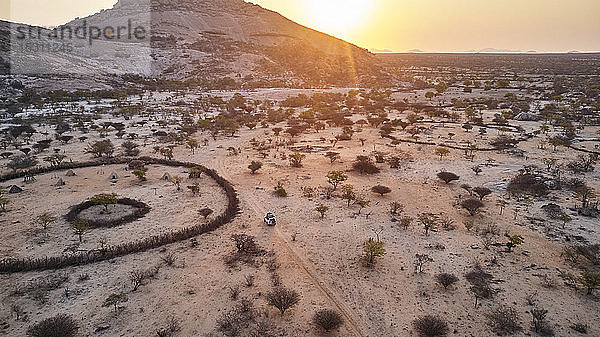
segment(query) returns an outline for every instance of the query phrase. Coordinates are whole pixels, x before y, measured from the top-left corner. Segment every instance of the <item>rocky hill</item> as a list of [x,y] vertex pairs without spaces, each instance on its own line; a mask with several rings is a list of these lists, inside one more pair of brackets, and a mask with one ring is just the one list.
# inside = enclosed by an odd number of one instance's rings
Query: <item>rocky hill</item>
[[[40,67],[40,72],[58,73],[67,71],[82,74],[96,75],[100,72],[119,75],[134,74],[176,80],[207,78],[211,79],[228,77],[241,81],[265,82],[290,85],[344,85],[371,84],[385,78],[374,56],[365,49],[298,24],[277,13],[241,0],[120,0],[114,7],[88,17],[76,19],[64,26],[79,27],[83,24],[99,27],[116,27],[128,21],[151,27],[151,34],[144,41],[117,41],[104,39],[94,40],[92,47],[84,41],[76,41],[73,51],[39,55],[18,55],[30,68],[34,66]],[[6,44],[6,22],[0,30],[0,42]],[[3,51],[1,56],[5,62],[10,56]]]

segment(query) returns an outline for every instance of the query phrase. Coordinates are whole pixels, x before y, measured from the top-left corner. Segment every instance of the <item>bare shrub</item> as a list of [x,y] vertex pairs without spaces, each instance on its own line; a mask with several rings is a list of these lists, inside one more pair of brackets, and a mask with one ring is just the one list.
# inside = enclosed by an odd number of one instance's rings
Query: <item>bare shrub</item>
[[548,311],[542,308],[536,308],[531,310],[532,320],[532,325],[533,331],[543,336],[554,336],[554,332],[552,328],[546,319]]
[[229,295],[232,300],[237,300],[238,297],[240,293],[240,289],[237,285],[233,287],[229,287]]
[[516,309],[509,307],[498,306],[498,307],[490,311],[486,316],[488,320],[487,324],[492,330],[494,332],[499,335],[509,335],[515,333],[523,329],[521,328],[519,316]]
[[254,237],[244,234],[235,234],[231,236],[231,240],[235,242],[236,248],[238,253],[243,253],[247,254],[252,253],[256,250],[256,245]]
[[175,263],[177,259],[177,257],[174,252],[169,252],[162,256],[161,255],[161,260],[168,266],[173,266]]
[[254,281],[255,277],[254,275],[246,275],[245,278],[245,285],[248,287],[252,287],[254,285]]
[[30,327],[27,331],[27,335],[31,337],[71,337],[76,335],[79,328],[76,320],[65,314],[61,314],[41,321]]
[[174,317],[170,317],[172,318],[169,318],[168,322],[165,327],[161,328],[156,331],[156,336],[159,337],[171,337],[181,330],[181,326],[179,321]]
[[133,291],[136,291],[141,285],[145,284],[145,281],[150,278],[154,278],[158,273],[160,266],[155,266],[155,267],[145,270],[143,270],[137,269],[130,272],[129,279],[133,286]]
[[327,309],[323,309],[316,312],[313,318],[313,323],[318,327],[327,332],[337,329],[343,322],[342,316],[334,310]]
[[275,289],[267,294],[267,300],[268,304],[280,310],[282,316],[290,308],[299,302],[300,296],[296,291],[284,288],[285,287],[280,287]]
[[439,337],[446,336],[449,331],[448,325],[444,320],[437,316],[431,315],[426,315],[421,317],[420,317],[413,321],[413,325],[419,336],[426,337]]

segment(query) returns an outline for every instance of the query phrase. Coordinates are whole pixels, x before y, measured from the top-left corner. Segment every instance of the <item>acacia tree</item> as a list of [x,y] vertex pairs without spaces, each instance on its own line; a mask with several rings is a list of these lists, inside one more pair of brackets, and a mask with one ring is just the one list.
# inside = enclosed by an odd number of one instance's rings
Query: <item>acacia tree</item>
[[334,190],[334,192],[337,188],[338,184],[342,183],[348,179],[348,177],[345,173],[344,171],[338,170],[340,171],[332,170],[334,171],[330,171],[327,175],[328,183],[329,183],[333,186]]
[[316,211],[320,214],[321,218],[322,219],[323,219],[325,214],[329,209],[330,208],[322,204],[320,204],[315,208],[315,212]]
[[350,203],[355,200],[357,196],[354,190],[354,186],[352,185],[343,185],[341,189],[342,193],[339,198],[346,200],[347,202],[348,207],[350,207]]
[[468,211],[471,216],[473,216],[477,214],[484,205],[480,200],[474,199],[466,199],[468,200],[464,200],[461,204],[461,208],[462,207]]
[[45,213],[37,217],[37,222],[42,225],[43,229],[46,230],[51,223],[55,222],[57,218],[53,214],[49,213]]
[[472,189],[474,193],[475,193],[479,196],[480,200],[481,201],[482,201],[484,197],[491,194],[492,192],[489,188],[485,187],[476,187]]
[[441,160],[450,153],[449,149],[444,147],[439,147],[435,149],[434,153],[441,158],[439,159]]
[[95,157],[99,158],[103,156],[111,157],[114,152],[114,146],[110,140],[106,139],[107,140],[101,140],[90,144],[86,147],[85,152],[91,154]]
[[213,210],[209,208],[203,208],[198,211],[198,215],[202,216],[205,219],[213,213]]
[[114,307],[114,311],[117,312],[119,303],[123,303],[128,301],[128,296],[124,293],[120,293],[118,294],[114,293],[110,295],[104,300],[104,301],[102,305],[104,307],[108,307],[112,306]]
[[418,220],[424,227],[426,237],[427,236],[430,229],[434,228],[437,224],[439,220],[439,217],[434,214],[430,213],[422,213],[418,216]]
[[118,203],[118,195],[115,193],[108,194],[102,193],[104,194],[99,194],[95,195],[91,198],[91,202],[97,205],[103,205],[106,211],[108,212],[108,207],[109,205],[113,205]]
[[382,196],[391,192],[391,190],[389,187],[380,185],[377,185],[371,188],[372,193],[373,192],[381,195]]
[[376,258],[385,255],[387,251],[383,247],[383,242],[379,241],[375,241],[373,238],[369,238],[368,240],[364,242],[363,247],[363,260],[365,261],[366,265],[370,267],[374,265]]
[[249,164],[248,168],[251,172],[251,174],[255,174],[258,170],[262,168],[263,165],[262,162],[258,161],[252,161],[251,164]]
[[88,221],[86,220],[79,220],[72,224],[72,226],[74,234],[78,236],[80,244],[82,240],[83,235],[87,232],[88,228]]
[[177,191],[179,191],[181,190],[181,183],[183,182],[183,178],[179,176],[174,176],[169,179],[169,183],[170,181],[175,187],[176,185]]
[[460,178],[460,177],[454,173],[442,171],[437,174],[437,177],[442,180],[447,184],[448,184],[453,181],[461,179]]

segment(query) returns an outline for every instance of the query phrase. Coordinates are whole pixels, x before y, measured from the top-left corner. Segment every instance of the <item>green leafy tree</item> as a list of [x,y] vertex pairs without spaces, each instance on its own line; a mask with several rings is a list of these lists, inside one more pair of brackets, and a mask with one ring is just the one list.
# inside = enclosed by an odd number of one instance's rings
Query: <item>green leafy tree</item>
[[345,173],[344,171],[338,170],[340,171],[332,170],[334,171],[330,171],[327,175],[328,183],[329,183],[333,186],[334,190],[335,191],[340,183],[342,183],[348,179],[348,177]]
[[289,155],[289,159],[292,167],[302,167],[302,162],[305,158],[307,156],[303,154],[298,152],[296,152]]
[[53,214],[49,213],[45,213],[37,217],[37,222],[41,225],[44,230],[46,230],[51,223],[55,222],[57,218]]
[[434,214],[430,213],[420,213],[418,217],[418,222],[422,225],[423,225],[425,231],[425,235],[427,236],[430,229],[434,228],[438,223],[439,219],[439,217]]
[[179,191],[181,190],[181,183],[183,182],[183,178],[179,176],[174,176],[170,178],[169,181],[170,182],[175,186],[176,186],[178,192]]
[[434,152],[436,155],[440,157],[440,161],[441,160],[450,153],[449,149],[444,147],[437,147]]
[[355,200],[356,200],[357,196],[354,190],[354,186],[352,185],[343,185],[341,189],[342,195],[341,193],[340,198],[347,201],[347,204],[349,208],[351,202]]
[[140,182],[143,182],[147,180],[146,175],[146,171],[142,170],[134,170],[132,173],[137,177]]
[[83,235],[87,232],[88,228],[88,224],[89,224],[87,220],[79,220],[72,224],[72,226],[74,234],[78,236],[80,244],[82,241]]
[[522,236],[518,235],[508,236],[508,241],[506,244],[506,245],[508,252],[511,252],[513,248],[524,243],[524,239]]
[[369,238],[368,240],[364,242],[363,247],[363,259],[368,266],[372,266],[375,264],[376,258],[385,255],[387,251],[383,247],[383,242],[379,241],[375,241],[373,238]]
[[128,296],[124,293],[113,293],[108,296],[104,301],[102,305],[104,307],[108,307],[112,306],[113,307],[115,312],[117,312],[119,303],[124,303],[128,301]]
[[91,198],[91,202],[97,205],[103,205],[106,211],[108,212],[108,207],[109,205],[113,205],[118,203],[118,196],[116,193],[112,193],[108,194],[102,193],[104,194],[99,194],[95,195]]
[[593,291],[594,290],[600,287],[600,273],[584,273],[582,276],[577,279],[577,282],[587,289],[587,295],[591,295]]
[[320,215],[323,219],[325,214],[329,209],[330,208],[322,204],[320,204],[315,208],[315,212],[316,210]]
[[199,143],[197,139],[192,138],[188,138],[186,141],[186,146],[191,150],[193,155],[195,154],[195,150],[199,147]]

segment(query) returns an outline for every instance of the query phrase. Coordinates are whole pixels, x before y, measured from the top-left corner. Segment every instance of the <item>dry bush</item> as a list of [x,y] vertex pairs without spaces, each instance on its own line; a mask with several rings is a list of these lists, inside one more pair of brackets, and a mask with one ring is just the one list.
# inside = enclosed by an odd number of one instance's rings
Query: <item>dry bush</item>
[[531,173],[521,173],[514,177],[508,185],[507,189],[511,194],[518,195],[520,194],[529,195],[540,197],[548,194],[548,186],[544,182],[543,178],[539,176],[535,175]]
[[439,337],[446,336],[449,331],[447,323],[442,319],[437,316],[431,315],[426,315],[421,317],[420,317],[413,321],[413,325],[418,334],[423,337]]
[[27,330],[27,335],[31,337],[69,337],[76,336],[79,327],[76,320],[70,316],[63,314],[62,314],[46,319],[35,324]]
[[175,263],[177,259],[177,256],[172,252],[168,252],[163,256],[161,256],[161,260],[168,266],[173,266]]
[[371,188],[372,193],[373,192],[381,195],[382,196],[391,192],[391,190],[389,187],[381,185],[377,185]]
[[313,317],[313,323],[318,327],[327,332],[337,329],[343,322],[342,316],[334,310],[326,309],[317,311]]
[[490,145],[497,149],[506,149],[514,147],[518,142],[519,141],[511,137],[504,135],[502,135],[495,138],[491,141],[490,140]]
[[536,308],[531,310],[532,320],[532,330],[542,336],[554,336],[554,331],[553,329],[546,319],[548,311],[542,308]]
[[160,266],[156,266],[149,269],[143,270],[137,269],[130,272],[129,278],[133,286],[133,291],[136,291],[140,286],[144,284],[146,280],[151,278],[155,278],[158,273],[160,269]]
[[355,161],[352,166],[353,169],[358,172],[362,174],[376,174],[380,172],[380,169],[373,163],[372,159],[366,156],[357,156],[356,160]]
[[296,291],[282,287],[280,287],[275,289],[267,294],[267,300],[268,304],[280,310],[282,317],[286,311],[293,306],[298,303],[300,299],[300,295]]
[[256,244],[253,236],[251,236],[244,234],[235,234],[231,236],[231,240],[235,242],[236,248],[238,253],[251,253],[255,251],[256,249]]
[[515,333],[523,329],[521,328],[519,316],[516,309],[509,307],[498,306],[498,307],[490,311],[486,316],[488,320],[487,325],[498,335],[507,335]]
[[181,330],[180,322],[174,317],[171,317],[165,327],[161,328],[156,331],[156,336],[159,337],[171,337]]
[[217,326],[216,330],[226,336],[232,337],[241,335],[243,331],[249,327],[256,317],[256,313],[252,304],[250,301],[243,299],[233,309],[222,314],[217,320]]
[[446,273],[436,274],[436,281],[439,283],[446,289],[451,285],[457,282],[458,281],[458,277],[453,274]]

